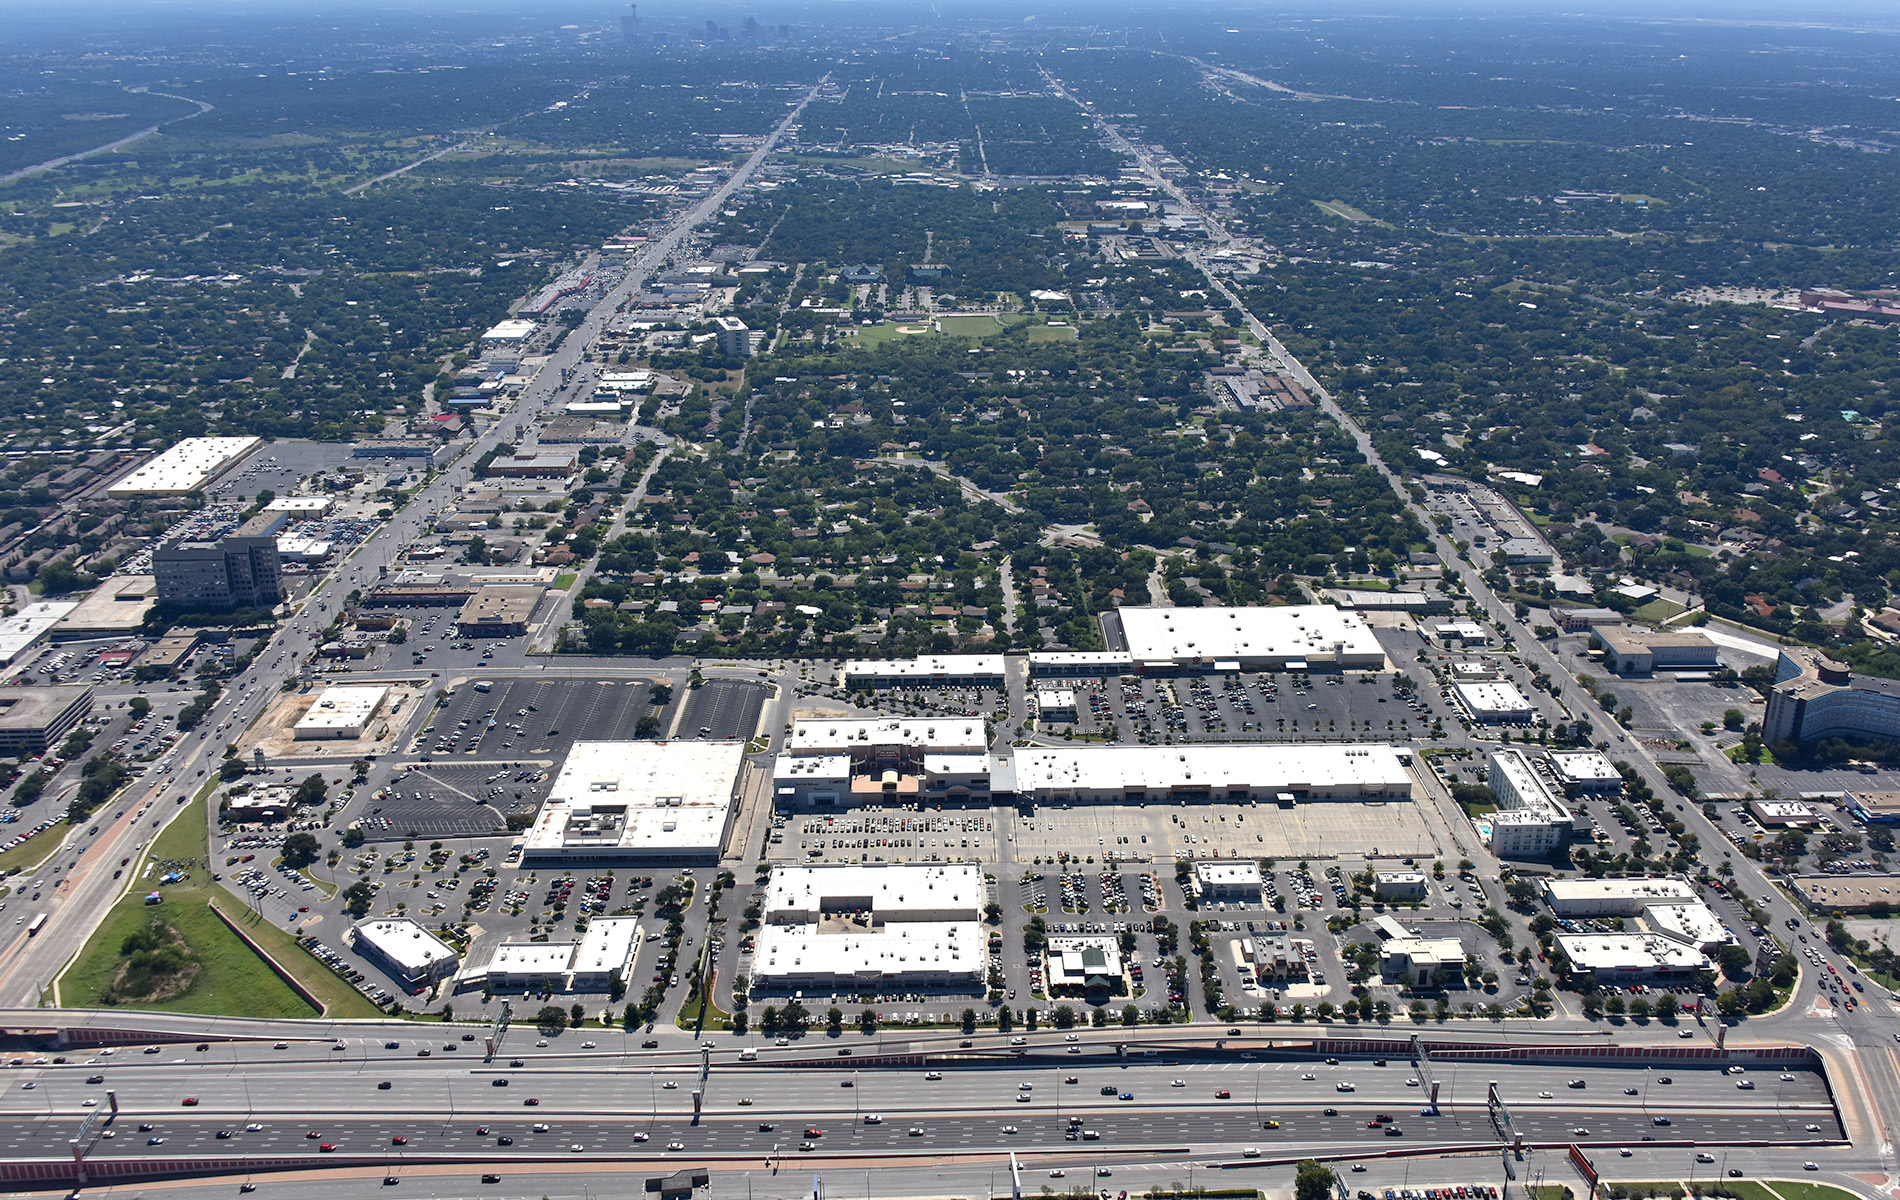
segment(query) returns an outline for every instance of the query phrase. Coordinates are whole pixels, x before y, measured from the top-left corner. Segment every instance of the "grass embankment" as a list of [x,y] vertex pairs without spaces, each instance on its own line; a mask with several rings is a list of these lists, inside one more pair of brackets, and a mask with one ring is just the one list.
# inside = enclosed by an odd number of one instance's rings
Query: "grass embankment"
[[[377,1015],[377,1008],[299,946],[291,935],[250,912],[246,903],[209,877],[205,798],[201,795],[153,843],[145,854],[127,867],[137,881],[113,907],[61,980],[60,1002],[68,1006],[89,1007],[117,1003],[129,1007],[202,1014],[300,1018],[318,1013],[208,907],[214,901],[249,937],[324,1005],[328,1016],[365,1017]],[[142,940],[171,959],[143,977],[162,981],[149,993],[135,986],[129,994],[120,994],[129,980],[126,948]],[[197,861],[187,880],[160,886],[161,868],[146,874],[146,864]],[[155,889],[165,896],[159,905],[145,905],[144,896]]]
[[[63,819],[21,845],[0,853],[0,872],[17,870],[23,873],[30,873],[43,864],[57,849],[70,830],[70,826]],[[9,827],[0,825],[0,832]]]

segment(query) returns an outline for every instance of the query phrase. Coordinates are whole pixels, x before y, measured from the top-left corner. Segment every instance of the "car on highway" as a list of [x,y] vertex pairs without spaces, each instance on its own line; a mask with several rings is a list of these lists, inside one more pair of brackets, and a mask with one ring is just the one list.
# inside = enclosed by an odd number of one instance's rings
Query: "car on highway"
[[942,1079],[942,1073],[935,1071],[928,1071],[924,1077],[926,1081],[938,1081]]
[[921,1137],[925,1135],[925,1130],[921,1127],[913,1126],[908,1131],[908,1136],[915,1137]]
[[164,1144],[165,1137],[155,1136],[147,1139],[147,1146],[158,1146]]
[[409,1139],[404,1135],[393,1135],[391,1139],[391,1144],[395,1146],[403,1146],[408,1144]]
[[1177,1078],[1170,1081],[1170,1086],[1176,1088],[1186,1088],[1186,1081],[1183,1079]]
[[1807,1161],[1802,1164],[1803,1171],[1819,1171],[1818,1163]]
[[377,1083],[377,1090],[391,1090],[392,1086],[392,1081],[384,1080]]
[[1340,1111],[1336,1108],[1328,1107],[1323,1110],[1323,1116],[1330,1117],[1337,1117]]
[[1639,1094],[1639,1090],[1634,1087],[1627,1087],[1623,1090],[1623,1094],[1627,1096],[1634,1096]]
[[534,1096],[528,1098],[524,1098],[523,1105],[531,1107],[539,1106],[540,1100]]
[[1017,1133],[1018,1131],[1017,1127],[1012,1125],[1006,1125],[1002,1127],[1002,1133],[1012,1135]]
[[487,1184],[501,1182],[501,1175],[494,1173],[486,1173],[481,1176],[481,1182]]
[[1342,1093],[1350,1093],[1356,1091],[1355,1085],[1349,1082],[1342,1081],[1336,1084],[1336,1091]]
[[1132,1101],[1135,1095],[1130,1091],[1123,1091],[1118,1094],[1118,1099],[1122,1101]]
[[319,1144],[318,1149],[320,1153],[330,1153],[336,1151],[336,1144],[327,1142]]
[[1227,1089],[1220,1089],[1215,1092],[1215,1099],[1225,1100],[1231,1098],[1231,1092]]
[[513,1144],[514,1140],[511,1136],[501,1135],[496,1138],[497,1146],[509,1146]]
[[1659,1127],[1668,1126],[1672,1124],[1671,1118],[1664,1116],[1653,1116],[1651,1125]]

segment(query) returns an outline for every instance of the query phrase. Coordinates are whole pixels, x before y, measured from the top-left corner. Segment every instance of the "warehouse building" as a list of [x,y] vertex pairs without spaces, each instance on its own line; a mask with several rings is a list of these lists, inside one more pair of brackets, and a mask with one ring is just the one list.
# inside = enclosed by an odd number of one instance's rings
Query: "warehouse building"
[[484,586],[474,593],[463,606],[457,620],[458,631],[465,637],[508,637],[524,635],[544,590],[536,586]]
[[1233,671],[1380,670],[1386,665],[1385,653],[1363,616],[1327,604],[1271,607],[1124,607],[1105,610],[1099,618],[1107,649],[1128,654],[1137,673]]
[[1863,914],[1875,910],[1889,914],[1900,907],[1900,875],[1886,874],[1866,874],[1844,875],[1820,874],[1793,877],[1788,881],[1802,901],[1812,910],[1823,913],[1839,910],[1843,913]]
[[351,740],[363,737],[386,699],[389,689],[384,686],[332,686],[326,688],[293,727],[293,740]]
[[1776,682],[1770,691],[1763,721],[1763,739],[1769,744],[1808,743],[1832,736],[1852,741],[1900,741],[1900,680],[1853,675],[1847,665],[1807,650],[1783,650],[1777,659]]
[[536,818],[522,838],[523,861],[526,866],[653,861],[711,863],[718,861],[731,822],[744,763],[744,742],[578,742],[573,745]]
[[191,610],[273,607],[285,598],[277,535],[290,518],[284,513],[259,513],[222,537],[213,540],[172,541],[153,550],[152,562],[159,602],[168,607]]
[[1002,688],[1005,677],[1005,657],[1000,654],[942,654],[909,659],[856,661],[846,664],[842,672],[843,685],[847,690],[860,689],[966,687]]
[[197,437],[184,439],[137,468],[107,489],[107,496],[116,499],[188,495],[201,489],[220,473],[263,445],[263,439],[253,436]]
[[1225,745],[1024,747],[991,755],[991,793],[1011,795],[1033,804],[1178,802],[1276,802],[1284,805],[1321,800],[1388,802],[1412,799],[1412,778],[1393,746],[1380,744],[1346,745],[1229,744]]
[[148,574],[110,576],[61,618],[51,632],[55,641],[134,636],[141,631],[146,617],[157,602],[156,580]]
[[1748,802],[1749,812],[1764,829],[1809,828],[1819,824],[1820,818],[1813,808],[1799,801],[1757,799]]
[[57,685],[37,687],[0,687],[0,755],[16,758],[43,753],[57,746],[93,709],[93,693],[90,687],[82,685]]
[[456,951],[414,919],[399,917],[359,922],[352,930],[356,951],[389,974],[411,992],[419,991],[436,981],[454,974],[459,961]]
[[1546,858],[1565,843],[1574,825],[1574,818],[1556,789],[1540,775],[1524,752],[1509,747],[1490,752],[1488,782],[1498,801],[1499,811],[1487,815],[1490,846],[1497,857],[1522,860]]
[[1706,634],[1696,631],[1650,630],[1620,625],[1592,626],[1591,647],[1602,650],[1604,662],[1610,671],[1620,676],[1646,676],[1658,669],[1691,670],[1713,670],[1721,666],[1716,647]]
[[1891,824],[1900,823],[1900,792],[1888,791],[1860,791],[1843,793],[1843,799],[1850,813],[1858,820],[1872,824]]

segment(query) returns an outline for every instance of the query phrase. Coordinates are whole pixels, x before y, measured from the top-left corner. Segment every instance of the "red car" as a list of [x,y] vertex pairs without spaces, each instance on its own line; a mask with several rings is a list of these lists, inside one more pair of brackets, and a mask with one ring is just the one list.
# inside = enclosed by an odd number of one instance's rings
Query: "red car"
[[808,1127],[804,1132],[804,1136],[810,1138],[814,1138],[823,1136],[823,1130],[816,1127]]
[[182,1106],[191,1107],[198,1106],[199,1100],[195,1097],[186,1097],[181,1101]]
[[325,1142],[320,1144],[318,1148],[320,1152],[328,1153],[335,1151],[336,1147],[334,1143]]
[[1217,1091],[1215,1095],[1217,1099],[1225,1100],[1231,1098],[1231,1090],[1223,1089]]
[[402,1146],[408,1144],[408,1138],[403,1135],[394,1135],[391,1140],[393,1145],[398,1146]]
[[538,1098],[531,1097],[523,1099],[524,1106],[537,1106],[541,1103]]
[[312,1130],[306,1133],[306,1139],[316,1139],[322,1136],[318,1131]]
[[487,1126],[477,1126],[475,1133],[479,1136],[487,1135],[489,1131]]

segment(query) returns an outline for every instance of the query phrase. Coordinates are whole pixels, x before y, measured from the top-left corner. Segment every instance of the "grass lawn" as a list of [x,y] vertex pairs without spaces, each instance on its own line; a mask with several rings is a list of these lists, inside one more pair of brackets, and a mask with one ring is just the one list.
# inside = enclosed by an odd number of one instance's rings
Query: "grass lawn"
[[[1836,1186],[1799,1180],[1795,1181],[1773,1181],[1771,1187],[1787,1200],[1858,1200],[1856,1194]],[[1752,1196],[1745,1200],[1756,1200]]]
[[1002,332],[1003,324],[995,316],[986,314],[967,316],[944,316],[936,319],[943,334],[950,336],[982,338]]
[[1044,324],[1036,324],[1027,331],[1027,338],[1032,342],[1072,341],[1078,339],[1078,331],[1072,326],[1051,326]]
[[1657,622],[1669,619],[1686,611],[1683,606],[1672,601],[1659,597],[1634,610],[1633,615],[1637,620]]
[[578,572],[564,572],[559,574],[553,584],[554,590],[563,590],[572,586],[578,577]]
[[840,342],[847,346],[855,345],[867,349],[871,349],[901,338],[935,335],[927,324],[913,325],[887,322],[879,325],[853,327],[848,331],[840,331]]
[[[209,878],[208,868],[200,867],[185,881],[157,889],[156,876],[144,877],[115,905],[61,980],[61,1002],[73,1006],[98,1006],[121,963],[119,950],[125,939],[157,917],[171,925],[190,948],[201,969],[188,989],[168,999],[140,1003],[139,1007],[178,1012],[300,1018],[318,1015],[208,908],[214,899],[259,944],[327,1005],[330,1017],[364,1017],[377,1015],[376,1007],[302,949],[290,935],[249,913],[246,904]],[[128,870],[142,873],[147,860],[206,860],[205,797],[199,797],[181,814]],[[160,890],[166,899],[159,905],[147,906],[142,900],[148,890]]]
[[57,849],[70,828],[63,819],[21,845],[0,853],[0,871],[11,871],[30,872],[38,868]]

